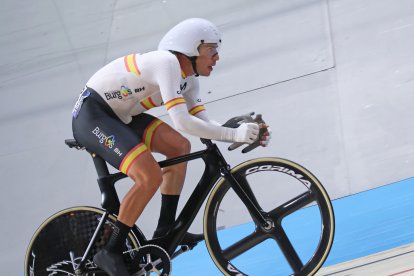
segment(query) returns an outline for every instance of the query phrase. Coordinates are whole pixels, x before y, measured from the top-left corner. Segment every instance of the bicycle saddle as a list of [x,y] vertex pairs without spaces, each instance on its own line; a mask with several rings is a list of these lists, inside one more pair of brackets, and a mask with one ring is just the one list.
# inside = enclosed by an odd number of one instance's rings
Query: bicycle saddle
[[69,148],[84,149],[84,146],[79,143],[76,139],[65,139],[65,144],[69,146]]

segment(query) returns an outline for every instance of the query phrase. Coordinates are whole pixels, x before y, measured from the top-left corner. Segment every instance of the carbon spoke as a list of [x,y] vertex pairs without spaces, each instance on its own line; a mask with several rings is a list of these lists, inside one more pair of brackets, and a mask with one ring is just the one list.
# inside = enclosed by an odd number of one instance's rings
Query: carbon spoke
[[223,254],[226,259],[231,260],[240,255],[269,238],[269,236],[262,233],[258,233],[256,230],[255,232],[235,243],[224,250],[223,249]]
[[271,236],[275,239],[284,255],[292,269],[295,271],[293,272],[298,272],[303,268],[303,264],[295,249],[290,241],[283,228],[279,226],[275,226],[275,234]]
[[241,184],[245,192],[249,197],[254,204],[255,204],[258,209],[258,210],[262,210],[262,209],[255,196],[252,190],[248,180],[244,177],[236,175],[235,177],[237,181]]
[[303,193],[288,201],[269,212],[270,217],[274,219],[275,221],[279,221],[280,222],[283,217],[285,217],[290,214],[315,201],[315,197],[312,192],[308,191],[308,192]]

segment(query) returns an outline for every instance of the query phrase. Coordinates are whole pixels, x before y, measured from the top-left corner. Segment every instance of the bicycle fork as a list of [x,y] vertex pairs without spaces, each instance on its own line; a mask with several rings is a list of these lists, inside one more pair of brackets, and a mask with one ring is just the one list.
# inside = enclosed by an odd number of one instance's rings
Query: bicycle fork
[[228,180],[231,186],[235,192],[239,197],[245,205],[255,221],[257,221],[264,229],[268,229],[274,226],[272,221],[264,217],[262,208],[259,205],[248,184],[243,187],[235,178],[231,172],[229,166],[225,167],[222,167],[220,170],[221,175],[227,180]]

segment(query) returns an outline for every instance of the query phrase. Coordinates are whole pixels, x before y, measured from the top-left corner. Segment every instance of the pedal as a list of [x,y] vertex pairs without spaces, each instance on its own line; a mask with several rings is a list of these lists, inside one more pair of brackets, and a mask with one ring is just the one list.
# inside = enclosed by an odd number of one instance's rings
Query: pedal
[[171,259],[173,259],[182,254],[188,251],[192,250],[192,248],[191,248],[187,245],[183,245],[179,248],[181,249],[179,249],[172,254]]
[[202,234],[194,234],[187,232],[184,236],[181,242],[180,241],[180,245],[186,245],[190,247],[190,249],[191,249],[199,243],[199,242],[204,240],[204,235]]
[[195,234],[189,233],[187,232],[184,237],[182,241],[180,243],[180,249],[179,249],[172,254],[171,259],[172,259],[184,253],[193,249],[199,242],[204,240],[204,235],[202,234]]

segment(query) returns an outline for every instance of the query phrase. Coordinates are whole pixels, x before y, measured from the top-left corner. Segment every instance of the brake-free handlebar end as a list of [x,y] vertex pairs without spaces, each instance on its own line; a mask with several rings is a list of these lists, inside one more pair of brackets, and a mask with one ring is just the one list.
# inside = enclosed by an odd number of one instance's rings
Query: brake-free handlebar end
[[[251,144],[247,145],[242,151],[242,153],[246,153],[252,150],[261,145],[260,142],[265,134],[268,130],[265,122],[263,119],[261,114],[257,114],[253,119],[253,115],[256,113],[254,112],[253,112],[248,113],[248,114],[232,118],[226,122],[223,126],[228,127],[235,128],[239,127],[241,123],[252,122],[253,122],[257,123],[260,127],[259,134],[257,140]],[[245,143],[232,143],[228,148],[229,151],[236,149],[243,145]]]

